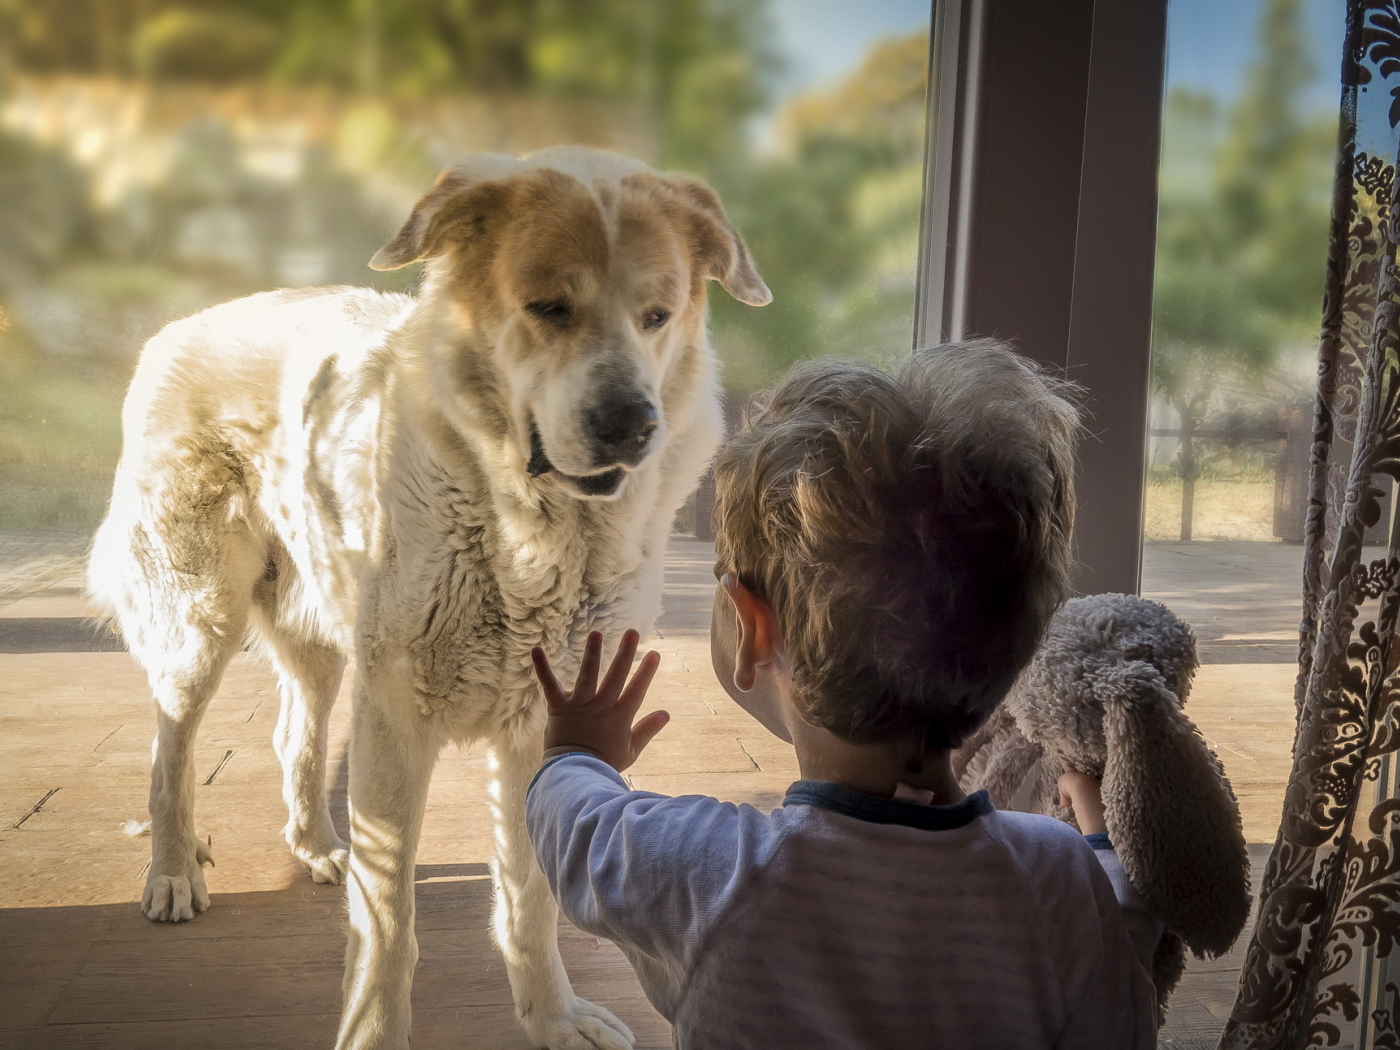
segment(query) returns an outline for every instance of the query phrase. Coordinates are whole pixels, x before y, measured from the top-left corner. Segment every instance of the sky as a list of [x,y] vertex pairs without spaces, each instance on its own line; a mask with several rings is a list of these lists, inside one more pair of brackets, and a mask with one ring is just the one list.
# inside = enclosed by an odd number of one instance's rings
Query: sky
[[[1256,46],[1257,24],[1264,0],[1168,0],[1168,87],[1185,86],[1208,89],[1224,102],[1236,97]],[[1336,111],[1340,97],[1337,78],[1345,26],[1345,0],[1303,0],[1304,17],[1318,72],[1313,89],[1313,102],[1321,109]]]
[[[787,57],[788,67],[779,84],[779,102],[810,87],[833,82],[852,70],[875,39],[909,33],[930,24],[931,0],[771,0],[770,7],[778,51]],[[1256,28],[1263,0],[1168,0],[1168,86],[1186,85],[1210,90],[1225,103],[1237,95],[1256,44]],[[1313,43],[1319,74],[1313,97],[1319,108],[1335,109],[1338,102],[1336,75],[1342,43],[1346,0],[1303,0],[1309,38]]]
[[776,34],[777,50],[786,57],[787,67],[779,82],[777,94],[781,100],[815,86],[832,83],[855,69],[872,43],[884,37],[905,35],[930,25],[931,0],[771,0],[770,11]]

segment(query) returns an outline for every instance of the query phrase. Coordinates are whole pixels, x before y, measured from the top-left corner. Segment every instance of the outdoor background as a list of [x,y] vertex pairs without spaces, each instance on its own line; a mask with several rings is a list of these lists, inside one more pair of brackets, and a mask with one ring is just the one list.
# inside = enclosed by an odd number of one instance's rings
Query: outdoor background
[[440,169],[470,150],[522,152],[564,140],[614,148],[659,166],[697,172],[718,188],[776,297],[766,310],[742,307],[715,290],[712,327],[729,389],[740,395],[765,385],[792,360],[822,353],[886,360],[910,348],[921,199],[929,4],[918,0],[294,0],[0,0],[0,529],[87,531],[101,519],[119,446],[118,407],[139,346],[165,322],[214,302],[274,286],[343,283],[411,289],[417,268],[379,275],[364,265]]
[[[1172,0],[1170,6],[1167,93],[1164,109],[1154,321],[1154,397],[1146,506],[1148,540],[1300,540],[1311,416],[1340,94],[1338,75],[1345,21],[1344,0]],[[1213,436],[1184,443],[1178,435],[1182,429],[1204,430]],[[1195,495],[1183,521],[1183,479]]]
[[[828,353],[884,361],[908,350],[911,334],[922,172],[929,2],[916,0],[0,0],[0,528],[85,533],[100,519],[119,446],[118,407],[140,343],[167,321],[214,302],[268,287],[344,282],[411,289],[415,270],[378,275],[364,265],[439,169],[471,149],[522,151],[560,141],[584,141],[701,174],[718,187],[775,293],[773,306],[754,311],[714,294],[713,331],[729,391],[740,396],[766,384],[793,359]],[[1335,132],[1343,0],[1172,0],[1163,148],[1147,524],[1148,540],[1296,538],[1318,321]],[[1207,433],[1184,443],[1182,429]]]

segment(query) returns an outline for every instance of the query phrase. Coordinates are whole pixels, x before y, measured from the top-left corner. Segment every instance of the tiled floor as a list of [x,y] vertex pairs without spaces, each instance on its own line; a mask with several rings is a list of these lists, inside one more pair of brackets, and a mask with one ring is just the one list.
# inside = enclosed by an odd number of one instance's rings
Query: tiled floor
[[[198,828],[212,839],[217,868],[206,869],[214,907],[190,925],[156,926],[138,915],[148,841],[123,835],[123,822],[144,816],[151,721],[144,677],[117,645],[84,622],[76,572],[82,539],[31,534],[0,534],[0,1047],[140,1047],[265,1048],[330,1046],[340,994],[341,890],[312,884],[289,857],[279,837],[283,814],[270,739],[277,706],[269,673],[245,653],[235,660],[203,726],[196,755]],[[1144,586],[1196,624],[1205,661],[1189,709],[1220,752],[1241,798],[1251,842],[1272,842],[1292,734],[1292,658],[1286,635],[1297,622],[1297,547],[1200,544],[1150,547]],[[434,780],[418,869],[420,964],[415,984],[415,1047],[522,1048],[501,963],[488,933],[490,847],[481,754],[448,752]],[[656,645],[665,659],[651,695],[675,717],[631,774],[636,786],[671,793],[700,791],[771,806],[797,772],[791,753],[727,700],[710,673],[707,635],[712,584],[708,546],[679,540],[670,551],[666,611]],[[667,1026],[648,1006],[617,949],[563,927],[564,958],[580,994],[609,1005],[635,1029],[644,1048],[669,1046]],[[1194,966],[1176,995],[1163,1046],[1211,1047],[1233,995],[1237,956]],[[332,725],[336,820],[343,822],[348,699],[343,695]],[[1252,849],[1258,866],[1268,849]]]

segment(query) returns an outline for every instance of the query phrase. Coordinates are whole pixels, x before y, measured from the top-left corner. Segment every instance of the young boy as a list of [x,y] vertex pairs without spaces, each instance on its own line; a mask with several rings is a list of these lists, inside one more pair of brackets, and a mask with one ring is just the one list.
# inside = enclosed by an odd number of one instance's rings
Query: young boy
[[[620,775],[668,720],[662,711],[632,723],[660,659],[650,652],[627,683],[638,638],[629,630],[600,684],[601,638],[590,636],[574,690],[565,694],[540,651],[534,657],[549,706],[545,760],[528,793],[527,820],[540,863],[566,916],[579,928],[615,941],[629,957],[651,1002],[672,1022],[679,1050],[895,1048],[1139,1048],[1155,1046],[1155,1007],[1148,972],[1130,944],[1129,922],[1150,923],[1110,851],[1101,867],[1082,835],[1054,818],[993,810],[984,791],[965,796],[951,771],[950,752],[984,722],[1031,657],[1067,586],[1076,413],[1054,382],[998,344],[984,341],[920,351],[894,376],[866,367],[825,363],[800,366],[754,409],[716,461],[717,590],[712,639],[715,672],[732,697],[796,750],[802,777],[772,814],[699,796],[673,798],[629,790]],[[1068,776],[1061,787],[1086,833],[1103,830],[1096,781]],[[1104,868],[1117,873],[1122,905]]]

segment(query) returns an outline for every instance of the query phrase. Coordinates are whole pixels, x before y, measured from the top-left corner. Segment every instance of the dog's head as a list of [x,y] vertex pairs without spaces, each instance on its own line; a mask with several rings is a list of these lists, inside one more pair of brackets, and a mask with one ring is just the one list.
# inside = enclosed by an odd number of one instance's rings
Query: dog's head
[[717,280],[736,299],[754,306],[767,304],[772,297],[714,192],[694,178],[659,173],[617,155],[578,148],[557,148],[520,158],[480,154],[443,173],[417,204],[403,228],[369,263],[375,269],[390,269],[432,259],[431,294],[445,300],[445,315],[458,332],[447,379],[480,405],[484,388],[504,418],[492,421],[521,472],[580,497],[610,499],[622,493],[628,473],[651,460],[665,442],[677,387],[692,387],[705,363],[706,280]]

